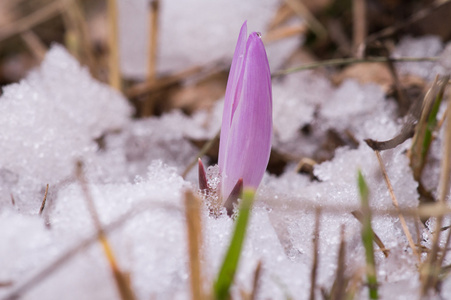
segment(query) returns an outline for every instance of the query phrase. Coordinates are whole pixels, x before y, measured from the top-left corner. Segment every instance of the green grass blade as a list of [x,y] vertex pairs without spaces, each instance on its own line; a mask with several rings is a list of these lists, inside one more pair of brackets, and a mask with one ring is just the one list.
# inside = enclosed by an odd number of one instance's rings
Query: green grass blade
[[219,300],[224,300],[229,298],[229,289],[232,284],[235,273],[237,269],[246,231],[251,209],[255,195],[255,191],[251,189],[244,189],[243,195],[239,210],[234,232],[231,241],[220,270],[217,279],[214,284],[214,290],[215,298]]
[[359,169],[358,176],[358,184],[361,200],[361,206],[363,217],[362,224],[362,239],[365,250],[366,257],[367,271],[367,278],[369,289],[369,299],[378,299],[378,288],[376,272],[374,253],[374,249],[373,245],[374,237],[372,228],[371,223],[371,212],[369,204],[369,192],[368,187],[360,170]]

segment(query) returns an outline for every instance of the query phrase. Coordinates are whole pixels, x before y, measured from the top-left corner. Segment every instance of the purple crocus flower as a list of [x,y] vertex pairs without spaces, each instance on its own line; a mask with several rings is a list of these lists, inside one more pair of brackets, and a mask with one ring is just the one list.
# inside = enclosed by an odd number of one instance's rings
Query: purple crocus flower
[[219,168],[222,178],[222,186],[221,190],[223,202],[227,199],[236,185],[242,181],[242,186],[257,188],[260,183],[266,169],[270,156],[272,132],[272,97],[270,69],[264,46],[258,33],[252,32],[247,40],[247,25],[245,21],[240,31],[228,79],[221,130],[219,153]]

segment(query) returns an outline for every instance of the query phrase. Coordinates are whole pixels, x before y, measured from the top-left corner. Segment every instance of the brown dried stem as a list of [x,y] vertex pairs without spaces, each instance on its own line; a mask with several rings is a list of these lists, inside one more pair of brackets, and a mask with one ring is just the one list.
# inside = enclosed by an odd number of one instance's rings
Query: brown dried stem
[[195,196],[190,190],[185,192],[185,214],[187,226],[188,247],[189,253],[190,276],[191,290],[191,295],[193,300],[200,300],[205,299],[205,294],[203,288],[203,275],[201,262],[202,258],[202,234],[201,211],[201,204],[200,199]]
[[39,211],[39,215],[42,215],[43,212],[45,207],[47,197],[49,188],[49,184],[47,184],[46,187],[44,197]]
[[152,0],[150,3],[150,7],[149,11],[150,17],[150,26],[149,30],[150,34],[149,43],[148,68],[148,72],[147,81],[150,82],[154,81],[156,77],[156,69],[157,55],[158,35],[158,31],[160,0]]
[[35,33],[31,30],[27,30],[20,35],[22,39],[25,43],[31,53],[38,62],[41,62],[44,58],[47,51],[47,47],[45,45]]
[[[373,235],[374,241],[378,246],[383,253],[385,257],[388,257],[390,253],[390,250],[386,248],[384,244],[377,234],[373,231]],[[364,217],[362,212],[359,210],[354,210],[356,211],[352,211],[351,213],[357,220],[363,224]],[[374,214],[374,212],[372,209],[371,213]]]
[[310,28],[320,39],[325,37],[327,35],[327,31],[325,28],[315,17],[309,10],[302,2],[303,1],[291,0],[285,0],[286,4],[298,15],[303,19],[305,19],[307,24]]
[[340,243],[338,255],[337,260],[337,267],[335,279],[331,292],[330,299],[333,300],[344,300],[345,296],[346,286],[349,280],[345,276],[345,259],[346,253],[345,228],[342,224],[340,234]]
[[390,36],[394,34],[398,31],[415,23],[423,19],[429,15],[434,11],[449,3],[449,0],[436,0],[425,8],[415,13],[407,20],[389,27],[387,27],[380,31],[372,34],[368,36],[366,40],[367,44],[371,43],[382,38]]
[[[439,246],[440,236],[443,220],[443,216],[437,216],[432,248],[427,260],[423,266],[422,295],[426,295],[429,290],[436,287],[436,286],[439,281],[440,268],[446,254],[446,245],[442,252],[442,256],[439,257],[440,244]],[[445,205],[450,186],[450,182],[449,182],[451,170],[450,158],[451,152],[451,110],[447,109],[446,113],[447,125],[445,129],[444,143],[443,147],[441,168],[438,196],[438,202],[443,205]],[[448,108],[451,102],[450,98],[448,102]],[[449,237],[448,237],[446,243],[449,243]]]
[[117,288],[122,300],[134,300],[135,296],[127,279],[124,273],[120,269],[116,259],[113,251],[107,238],[101,223],[94,204],[94,201],[88,187],[88,185],[83,173],[83,167],[81,162],[77,162],[76,169],[76,176],[81,186],[82,191],[84,195],[88,209],[97,231],[98,235],[98,239],[103,248],[106,257],[110,265],[111,270],[116,283]]
[[355,57],[359,58],[363,58],[364,54],[365,39],[367,34],[366,10],[366,0],[353,0],[353,48],[355,55]]
[[259,280],[261,276],[262,266],[262,261],[259,261],[255,270],[254,274],[253,287],[251,293],[249,297],[250,300],[254,300],[256,299],[259,285]]
[[319,207],[316,211],[315,216],[315,224],[313,238],[313,259],[311,273],[311,277],[310,275],[311,281],[310,294],[309,298],[310,300],[314,300],[315,298],[316,281],[317,275],[318,260],[319,242],[319,237],[320,223],[321,211]]
[[107,5],[108,24],[109,26],[108,42],[109,56],[108,55],[109,73],[109,81],[110,85],[117,90],[121,91],[121,79],[119,63],[119,54],[118,31],[118,12],[116,0],[108,0]]
[[379,151],[376,150],[375,153],[377,157],[380,168],[387,186],[391,198],[394,206],[399,212],[399,216],[398,214],[401,224],[402,228],[414,255],[417,258],[418,262],[421,262],[421,257],[416,248],[416,246],[409,230],[405,219],[403,215],[399,209],[399,205],[389,178],[387,173],[381,156]]
[[[59,14],[63,8],[60,1],[54,1],[49,4],[30,14],[14,22],[8,24],[0,28],[0,42],[15,35],[19,34],[28,30],[31,28],[52,18]],[[68,1],[74,1],[70,0]]]
[[334,59],[317,62],[312,63],[304,64],[300,66],[290,68],[283,70],[277,71],[271,74],[273,78],[297,72],[323,67],[336,66],[340,66],[359,63],[377,63],[390,61],[393,62],[422,62],[426,61],[428,62],[433,61],[437,61],[440,57],[404,57],[398,58],[376,57],[368,57],[363,59],[357,58],[344,58]]

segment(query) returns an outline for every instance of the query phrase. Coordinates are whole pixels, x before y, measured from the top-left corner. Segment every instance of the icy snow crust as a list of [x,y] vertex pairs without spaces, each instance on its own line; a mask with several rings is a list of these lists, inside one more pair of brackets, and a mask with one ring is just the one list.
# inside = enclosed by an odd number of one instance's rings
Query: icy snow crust
[[[179,175],[197,152],[188,139],[212,138],[221,122],[202,111],[190,118],[176,111],[158,118],[131,120],[131,109],[123,97],[105,85],[97,82],[61,46],[53,46],[41,66],[20,83],[7,87],[0,99],[0,154],[0,282],[13,282],[12,286],[0,288],[0,297],[4,297],[83,240],[93,235],[95,228],[86,206],[85,198],[74,175],[75,160],[83,160],[89,188],[102,223],[106,226],[130,211],[138,210],[108,235],[122,270],[129,273],[133,289],[139,299],[189,299],[189,277],[183,195],[185,189],[196,189],[194,170],[185,181]],[[242,289],[250,291],[256,265],[261,260],[263,265],[258,299],[308,298],[313,253],[314,205],[323,207],[319,245],[318,286],[330,289],[335,275],[341,225],[345,226],[347,275],[364,267],[364,253],[360,239],[360,224],[350,213],[359,207],[355,172],[361,168],[371,191],[371,206],[375,209],[389,209],[393,207],[374,152],[362,142],[363,138],[384,139],[392,137],[400,127],[392,100],[386,99],[380,86],[347,81],[335,89],[320,75],[309,72],[291,75],[274,84],[274,147],[278,151],[307,156],[316,151],[315,143],[330,127],[338,131],[351,130],[360,144],[357,149],[339,148],[333,159],[316,166],[314,172],[319,181],[312,182],[306,175],[296,174],[291,164],[280,177],[266,174],[258,192],[233,292],[237,297]],[[103,250],[97,243],[93,243],[24,295],[22,299],[119,299]],[[391,252],[387,259],[377,249],[376,257],[381,296],[387,300],[402,291],[404,299],[417,295],[419,286],[416,263],[397,218],[386,215],[374,215],[373,228]],[[207,280],[212,280],[216,275],[232,233],[233,221],[226,216],[212,218],[204,206],[202,217],[204,228],[204,266]],[[417,207],[418,196],[405,153],[410,144],[410,139],[397,148],[381,153],[400,207]],[[317,119],[313,137],[304,137],[298,129]],[[47,182],[51,187],[44,214],[38,215]],[[434,158],[439,159],[440,146],[434,145]],[[214,114],[220,115],[222,102],[218,102]],[[451,290],[449,279],[444,285],[445,293]],[[423,237],[427,246],[430,238],[425,230]],[[410,231],[416,233],[412,223],[408,220]],[[365,298],[367,294],[364,288],[361,297]]]

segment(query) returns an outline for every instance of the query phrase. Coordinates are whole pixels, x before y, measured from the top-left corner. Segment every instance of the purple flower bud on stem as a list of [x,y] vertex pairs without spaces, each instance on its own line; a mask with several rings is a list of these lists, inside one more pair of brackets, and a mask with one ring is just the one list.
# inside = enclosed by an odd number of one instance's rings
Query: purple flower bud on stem
[[264,46],[258,33],[252,32],[246,41],[247,31],[247,26],[245,21],[239,35],[229,75],[226,92],[220,139],[219,156],[219,168],[222,178],[222,200],[226,200],[239,180],[242,179],[244,188],[249,187],[257,188],[260,183],[266,169],[270,156],[272,132],[272,98],[270,69]]

